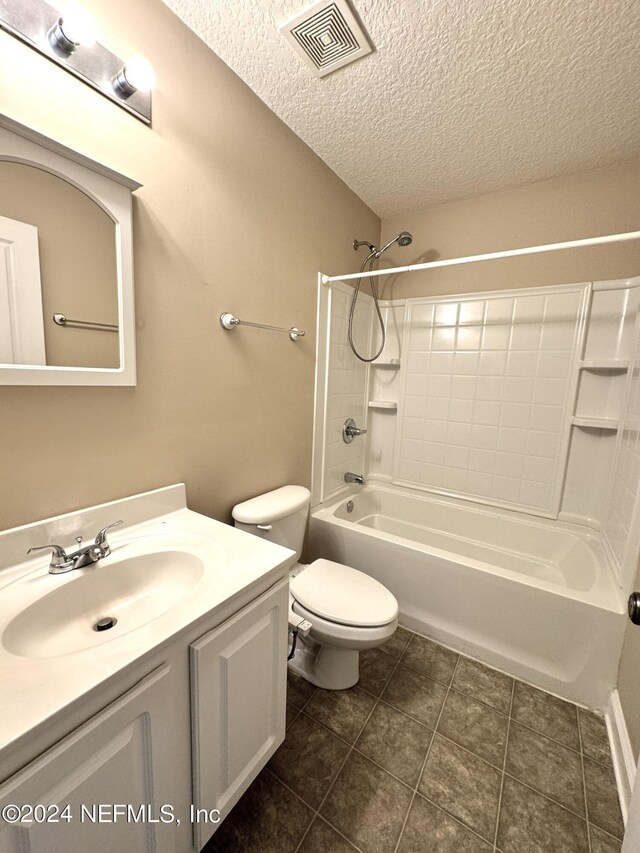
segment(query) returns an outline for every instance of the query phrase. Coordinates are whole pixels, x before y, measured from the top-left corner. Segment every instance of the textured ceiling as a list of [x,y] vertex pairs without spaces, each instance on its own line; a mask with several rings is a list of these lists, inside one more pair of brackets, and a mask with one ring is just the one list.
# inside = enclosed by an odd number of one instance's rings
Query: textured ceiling
[[299,136],[378,214],[385,216],[454,199],[520,185],[579,170],[592,168],[640,155],[640,2],[631,0],[354,0],[353,4],[377,48],[374,53],[322,79],[315,79],[277,30],[280,22],[309,4],[295,0],[164,0],[258,95]]

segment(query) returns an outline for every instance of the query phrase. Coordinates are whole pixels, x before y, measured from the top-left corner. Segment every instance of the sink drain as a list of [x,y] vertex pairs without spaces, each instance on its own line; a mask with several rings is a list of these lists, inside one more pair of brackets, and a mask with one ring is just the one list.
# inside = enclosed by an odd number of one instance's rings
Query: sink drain
[[117,624],[117,618],[108,616],[100,619],[94,624],[93,629],[98,632],[104,631],[108,630],[113,627]]

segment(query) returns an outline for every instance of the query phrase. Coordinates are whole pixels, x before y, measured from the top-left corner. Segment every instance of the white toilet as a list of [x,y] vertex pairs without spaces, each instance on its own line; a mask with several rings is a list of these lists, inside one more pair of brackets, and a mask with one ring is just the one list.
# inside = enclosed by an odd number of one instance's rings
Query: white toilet
[[[356,684],[359,677],[359,651],[380,645],[392,636],[397,626],[398,602],[388,589],[373,578],[350,567],[324,559],[319,559],[306,566],[297,562],[290,572],[290,625],[305,620],[312,624],[308,637],[298,636],[295,655],[289,662],[289,667],[314,685],[327,689],[346,689]],[[236,527],[294,550],[299,561],[302,548],[310,502],[310,491],[304,487],[289,485],[256,497],[235,506],[232,512]]]

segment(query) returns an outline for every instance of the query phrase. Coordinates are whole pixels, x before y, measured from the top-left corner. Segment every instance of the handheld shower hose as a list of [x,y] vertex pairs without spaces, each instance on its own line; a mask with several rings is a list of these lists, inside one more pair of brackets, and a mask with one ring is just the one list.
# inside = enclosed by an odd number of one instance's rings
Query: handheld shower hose
[[[373,299],[381,334],[381,343],[375,354],[370,357],[365,357],[358,352],[353,340],[353,325],[356,306],[361,283],[361,276],[357,279],[350,307],[348,327],[348,343],[354,355],[361,361],[368,363],[375,361],[381,355],[386,343],[386,331],[379,305],[377,289],[377,279],[374,275],[370,280]],[[380,250],[367,241],[354,240],[353,245],[355,251],[364,244],[370,251],[361,266],[360,273],[364,272],[369,263],[368,271],[372,271],[374,262],[388,249],[397,242],[401,246],[407,246],[411,244],[413,238],[409,232],[403,231],[390,241]]]

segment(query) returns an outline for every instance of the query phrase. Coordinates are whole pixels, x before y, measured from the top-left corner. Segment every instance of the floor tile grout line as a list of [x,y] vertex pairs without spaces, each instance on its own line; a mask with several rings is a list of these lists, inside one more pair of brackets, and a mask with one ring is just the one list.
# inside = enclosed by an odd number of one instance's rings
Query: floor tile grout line
[[508,712],[503,711],[475,695],[452,684],[451,689],[457,694],[471,699],[494,711],[504,717],[508,716]]
[[419,790],[414,791],[415,796],[423,799],[440,811],[444,813],[454,821],[475,836],[493,848],[493,842],[488,838],[472,827],[461,818],[457,816],[447,808],[436,802]]
[[410,720],[431,731],[434,731],[434,728],[418,718],[404,710],[398,707],[382,696],[378,699],[382,704],[396,711],[406,717]]
[[549,741],[554,744],[565,748],[577,755],[581,755],[582,753],[581,749],[572,747],[564,742],[552,737],[528,724],[522,722],[518,719],[510,715],[513,722],[533,733]]
[[420,783],[433,742],[435,738],[435,732],[434,730],[428,748],[419,773],[417,783],[412,792],[411,799],[400,830],[396,844],[394,848],[394,853],[397,853],[402,840],[403,836],[417,793],[417,788]]
[[313,812],[309,822],[294,852],[297,851],[307,835],[317,816],[327,823],[359,853],[363,852],[348,839],[327,820],[322,816],[305,800],[298,794],[285,782],[279,777],[266,765],[265,770],[280,784],[309,809]]
[[404,661],[404,652],[402,657],[398,662],[407,668],[441,685],[446,687],[450,686],[447,682],[435,677],[423,669],[420,669],[414,665],[409,664]]
[[591,828],[590,830],[589,810],[587,796],[586,778],[583,745],[582,732],[580,722],[580,715],[579,710],[576,706],[576,719],[580,749],[581,770],[583,789],[583,797],[585,812],[587,835],[587,839],[588,853],[592,853]]
[[312,813],[307,826],[294,852],[297,851],[307,835],[317,815],[312,806],[297,793],[272,770],[266,764],[262,772],[266,771],[277,782],[281,785],[288,791],[298,800],[306,806]]
[[[358,853],[363,853],[362,848],[359,847],[338,829],[324,816],[317,813],[312,820],[312,824],[317,819],[324,822],[349,845],[352,849]],[[302,842],[308,833],[309,829],[308,829],[303,837]]]
[[612,840],[618,842],[620,845],[624,840],[624,838],[621,838],[614,835],[609,831],[604,829],[596,823],[589,821],[589,826],[597,829],[605,835]]
[[418,790],[435,738],[438,726],[444,710],[460,659],[459,653],[452,671],[447,690],[445,695],[436,721],[434,727],[433,733],[415,785],[411,799],[394,849],[394,853],[398,851],[405,831],[409,816],[413,807]]
[[594,758],[589,754],[585,752],[582,752],[583,757],[588,760],[600,766],[609,770],[613,770],[613,762],[604,762]]
[[[532,786],[530,783],[526,782],[510,773],[505,772],[504,776],[511,779],[535,793],[544,798],[544,799],[583,821],[583,822],[587,822],[585,815],[579,813],[559,802],[543,792]],[[594,825],[598,826],[595,822]]]
[[[323,729],[336,738],[349,749],[352,749],[355,743],[348,740],[342,735],[338,734],[335,730],[331,728],[325,723],[312,716],[309,712],[306,711],[302,712],[305,717],[323,728]],[[377,700],[372,707],[371,712],[376,707]],[[360,731],[356,737],[359,737]],[[368,720],[368,715],[366,719]]]
[[[355,752],[366,759],[379,768],[413,792],[415,790],[414,786],[392,772],[370,756],[363,752],[354,745],[353,750]],[[431,735],[435,734],[433,731]],[[431,737],[430,742],[431,744]]]
[[440,731],[436,732],[440,738],[452,745],[484,763],[498,772],[501,772],[498,766],[472,750],[454,740]]
[[[314,814],[306,830],[295,849],[294,853],[298,852],[306,837],[315,819],[319,816],[326,820],[320,813],[323,806],[353,751],[355,746],[355,742],[367,724],[379,702],[378,696],[359,731],[353,743],[349,745],[349,748],[345,757]],[[383,692],[398,666],[400,661],[397,661],[384,684],[381,692]],[[337,829],[327,819],[327,823],[351,843],[353,843]]]
[[400,653],[401,654],[397,657],[385,651],[383,646],[379,647],[379,651],[386,655],[388,657],[397,662],[401,659],[408,646],[411,641],[411,637],[407,642],[405,646]]
[[497,842],[499,830],[502,801],[505,779],[507,759],[509,744],[510,730],[512,718],[512,713],[515,691],[515,679],[512,684],[512,688],[509,709],[505,746],[500,784],[500,788],[497,806],[496,817],[493,846],[497,849]]
[[286,701],[285,710],[286,712],[286,707],[289,706],[294,709],[296,713],[294,717],[290,722],[288,726],[286,726],[286,730],[290,726],[301,712],[302,709],[297,707],[292,703],[287,700]]
[[300,709],[302,712],[305,708],[317,693],[318,692],[318,688],[316,686],[315,688],[304,703]]

